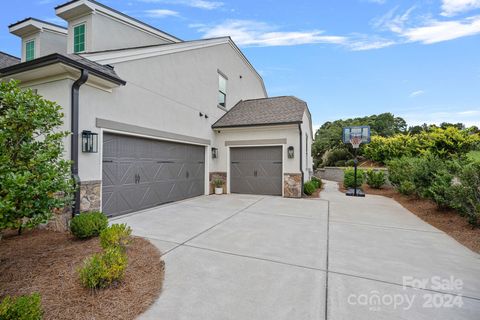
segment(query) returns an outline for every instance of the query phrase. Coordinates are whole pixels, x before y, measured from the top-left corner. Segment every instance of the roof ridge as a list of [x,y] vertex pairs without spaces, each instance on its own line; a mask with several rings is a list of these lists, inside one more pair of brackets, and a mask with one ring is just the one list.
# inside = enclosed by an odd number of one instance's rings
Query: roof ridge
[[22,59],[18,57],[10,54],[3,51],[0,51],[0,53],[10,57],[16,59],[20,61]]
[[24,19],[16,22],[9,25],[8,28],[10,28],[19,24],[20,24],[29,20],[32,20],[50,25],[56,27],[66,30],[68,30],[66,27],[56,24],[50,22],[35,18],[31,17],[28,17]]
[[[181,42],[183,42],[183,40],[171,34],[151,25],[141,20],[135,18],[120,11],[94,0],[85,0],[87,1],[109,10],[113,11],[115,13],[144,25],[144,26],[149,27],[167,35],[168,36],[173,38]],[[53,8],[56,10],[76,2],[81,1],[79,0],[72,0],[65,3],[58,5]]]
[[168,43],[154,44],[141,46],[133,47],[127,47],[123,48],[111,49],[102,50],[86,52],[82,53],[83,54],[91,54],[102,53],[120,51],[149,48],[155,47],[159,47],[171,45],[175,45],[186,44],[194,42],[206,41],[213,40],[223,39],[227,39],[229,37],[223,36],[221,37],[215,37],[202,39],[190,40],[180,42]]

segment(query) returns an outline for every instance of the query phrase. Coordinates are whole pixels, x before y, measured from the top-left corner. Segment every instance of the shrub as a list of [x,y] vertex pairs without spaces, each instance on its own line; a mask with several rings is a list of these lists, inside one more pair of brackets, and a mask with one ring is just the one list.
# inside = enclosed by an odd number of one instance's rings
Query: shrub
[[87,213],[83,213],[76,216],[71,220],[70,227],[71,232],[78,238],[82,239],[97,236],[108,226],[108,218],[101,212],[91,212]]
[[43,312],[41,306],[41,297],[39,293],[34,293],[30,295],[21,296],[14,298],[7,296],[4,300],[0,302],[0,319],[5,320],[42,320]]
[[313,181],[309,181],[304,183],[304,193],[308,195],[310,195],[314,193],[316,189],[316,185]]
[[351,153],[348,150],[344,149],[334,149],[330,150],[327,150],[322,158],[322,164],[326,166],[331,166],[336,165],[336,162],[343,160],[351,159],[352,157]]
[[464,155],[478,147],[480,140],[480,134],[476,133],[472,133],[468,130],[464,130],[454,127],[447,127],[445,128],[433,128],[429,130],[422,131],[414,135],[410,135],[398,134],[387,138],[379,136],[372,136],[370,143],[364,147],[363,154],[369,159],[383,163],[385,163],[396,158],[407,157],[421,156],[429,154],[441,159],[452,159]]
[[385,184],[386,180],[385,173],[382,171],[375,171],[371,169],[366,172],[366,181],[369,186],[376,189],[379,189]]
[[335,162],[335,167],[345,167],[345,162],[346,164],[345,160],[339,160]]
[[79,269],[80,279],[81,282],[85,287],[93,289],[98,288],[105,288],[123,279],[128,260],[125,252],[117,247],[106,248],[104,253],[100,254],[96,254],[84,261],[83,267]]
[[322,186],[322,180],[319,178],[315,176],[312,176],[311,179],[311,181],[315,182],[317,186],[317,188],[321,188]]
[[480,220],[480,162],[475,162],[465,165],[459,174],[459,183],[454,184],[452,187],[452,194],[450,206],[457,210],[468,218],[469,224],[478,225]]
[[364,181],[364,171],[360,169],[357,169],[357,183],[355,187],[355,181],[354,168],[348,168],[344,170],[344,179],[343,184],[345,188],[357,188],[361,187]]
[[427,192],[430,198],[435,201],[439,208],[445,209],[451,207],[452,202],[453,198],[452,183],[453,176],[445,170],[436,174],[433,180],[431,185],[428,187]]
[[70,176],[70,162],[64,159],[63,139],[71,133],[57,130],[63,125],[62,107],[54,102],[46,100],[30,89],[23,89],[18,86],[18,82],[13,81],[0,83],[0,230],[14,228],[20,231],[24,228],[32,228],[51,219],[53,211],[57,208],[63,208],[71,203],[73,188],[73,182]]
[[103,249],[107,249],[112,247],[116,247],[120,248],[124,250],[128,245],[131,241],[131,235],[132,229],[125,224],[114,224],[100,232],[100,243]]
[[397,190],[401,193],[405,195],[411,195],[415,193],[415,186],[413,183],[413,182],[406,180],[407,181],[403,181],[397,186]]
[[353,167],[355,164],[355,163],[354,159],[350,159],[346,161],[345,162],[345,166],[349,167]]

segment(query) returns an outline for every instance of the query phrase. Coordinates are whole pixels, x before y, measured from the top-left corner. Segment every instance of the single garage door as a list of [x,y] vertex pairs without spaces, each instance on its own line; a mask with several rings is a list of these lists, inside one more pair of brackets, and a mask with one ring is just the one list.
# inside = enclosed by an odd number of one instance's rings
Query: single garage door
[[270,195],[282,195],[282,147],[274,147],[240,147],[231,148],[230,155],[231,164],[230,169],[230,173],[231,177],[230,181],[231,193],[255,194]]
[[153,207],[158,205],[204,194],[205,162],[205,147],[199,146],[147,139],[129,136],[105,133],[103,137],[103,166],[102,189],[102,203],[103,211],[108,215],[115,216]]

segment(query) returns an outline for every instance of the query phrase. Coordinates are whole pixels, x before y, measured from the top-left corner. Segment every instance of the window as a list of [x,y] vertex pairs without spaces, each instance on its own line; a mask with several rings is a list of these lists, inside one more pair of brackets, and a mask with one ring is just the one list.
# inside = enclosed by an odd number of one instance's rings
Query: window
[[224,108],[226,108],[226,92],[227,82],[227,78],[221,74],[219,74],[219,81],[218,100],[218,105]]
[[85,51],[85,24],[80,24],[82,25],[75,26],[74,29],[74,53],[77,53]]
[[25,60],[28,61],[35,59],[35,40],[31,40],[31,41],[26,42],[25,49]]

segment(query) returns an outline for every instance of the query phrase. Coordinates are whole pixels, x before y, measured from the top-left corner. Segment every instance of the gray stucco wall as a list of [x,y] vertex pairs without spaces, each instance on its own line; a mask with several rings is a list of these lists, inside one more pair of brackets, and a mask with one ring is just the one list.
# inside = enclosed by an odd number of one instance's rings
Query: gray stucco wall
[[67,50],[67,35],[61,34],[54,32],[44,31],[39,33],[40,45],[40,56],[45,56],[54,53],[66,54]]

